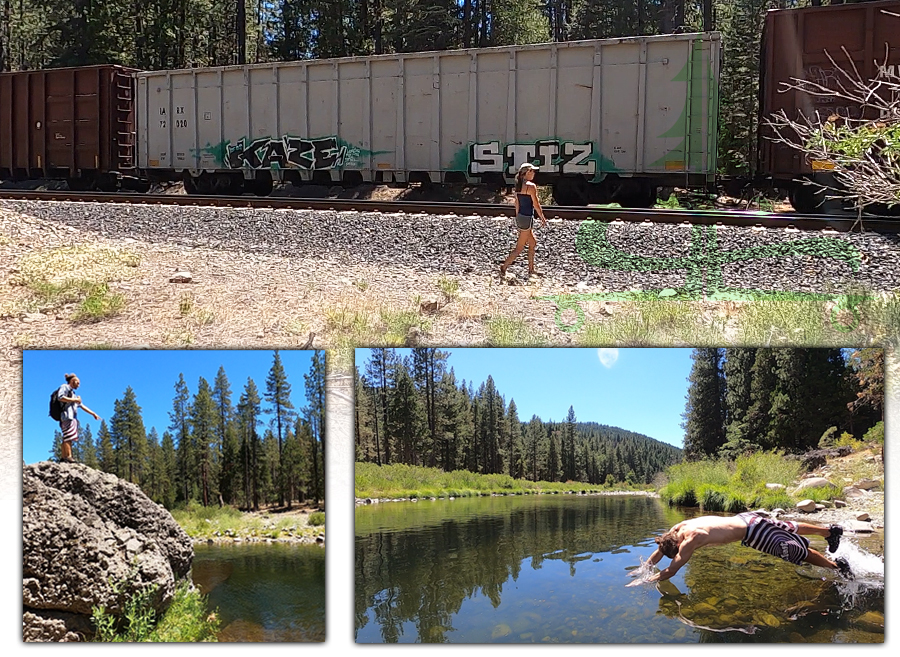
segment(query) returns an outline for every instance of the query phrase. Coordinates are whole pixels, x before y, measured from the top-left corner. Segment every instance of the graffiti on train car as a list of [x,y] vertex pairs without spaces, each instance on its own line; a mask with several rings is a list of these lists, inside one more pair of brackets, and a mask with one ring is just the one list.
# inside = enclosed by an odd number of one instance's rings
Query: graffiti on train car
[[[486,173],[503,173],[507,175],[514,175],[521,164],[528,162],[540,167],[541,172],[555,173],[595,175],[598,171],[599,154],[595,152],[594,142],[583,142],[567,141],[556,139],[547,139],[533,142],[502,144],[498,141],[474,143],[469,146],[467,168],[468,174],[475,175]],[[612,166],[603,166],[604,170],[615,170]]]
[[259,169],[279,168],[284,169],[319,170],[344,167],[349,159],[356,159],[359,155],[358,149],[351,150],[337,138],[332,136],[314,139],[308,139],[290,136],[264,137],[251,140],[243,138],[234,144],[227,144],[224,161],[226,167],[234,169],[244,168]]

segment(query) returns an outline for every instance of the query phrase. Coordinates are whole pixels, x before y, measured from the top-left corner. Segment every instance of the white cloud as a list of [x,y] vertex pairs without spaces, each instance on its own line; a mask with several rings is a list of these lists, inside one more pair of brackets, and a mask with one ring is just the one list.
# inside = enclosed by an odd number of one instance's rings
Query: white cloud
[[618,348],[601,348],[597,350],[599,360],[604,367],[610,368],[614,365],[618,358]]

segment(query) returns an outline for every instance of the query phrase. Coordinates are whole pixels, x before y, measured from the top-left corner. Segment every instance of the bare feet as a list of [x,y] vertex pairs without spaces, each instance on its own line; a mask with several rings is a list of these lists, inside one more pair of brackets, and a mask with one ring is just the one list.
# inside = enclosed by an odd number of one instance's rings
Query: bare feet
[[505,276],[507,268],[505,265],[501,265],[500,268],[500,279],[505,278]]
[[543,273],[535,270],[531,270],[530,272],[529,270],[529,276],[535,276],[542,277],[543,275]]

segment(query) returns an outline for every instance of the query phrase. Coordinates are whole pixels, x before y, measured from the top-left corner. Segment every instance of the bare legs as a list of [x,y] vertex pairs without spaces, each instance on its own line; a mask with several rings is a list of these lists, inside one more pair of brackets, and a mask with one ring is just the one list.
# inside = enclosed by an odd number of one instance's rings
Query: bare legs
[[798,528],[797,533],[803,535],[818,535],[827,538],[831,533],[830,528],[813,525],[807,523],[797,522]]
[[519,230],[519,233],[516,245],[508,257],[500,267],[500,273],[503,277],[509,265],[513,263],[520,254],[524,248],[528,248],[528,254],[529,274],[535,274],[534,261],[534,253],[537,242],[532,230]]

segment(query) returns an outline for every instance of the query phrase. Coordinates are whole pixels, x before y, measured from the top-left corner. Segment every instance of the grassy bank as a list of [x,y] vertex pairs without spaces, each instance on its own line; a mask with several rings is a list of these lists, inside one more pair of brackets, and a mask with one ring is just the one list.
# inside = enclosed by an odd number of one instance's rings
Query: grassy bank
[[301,511],[295,512],[270,513],[266,512],[252,513],[243,512],[232,507],[204,506],[193,503],[185,507],[172,509],[172,516],[192,539],[215,539],[224,537],[252,539],[284,539],[300,541],[314,541],[316,537],[324,531],[325,514],[321,512],[305,513]]
[[[462,470],[445,472],[438,469],[398,464],[384,466],[368,463],[355,463],[355,493],[357,498],[402,499],[440,497],[471,497],[495,494],[516,494],[520,495],[548,493],[584,493],[610,491],[609,487],[578,482],[552,482],[515,479],[507,475],[484,475]],[[637,490],[621,485],[621,490]]]
[[[672,466],[666,470],[667,482],[659,491],[661,497],[671,505],[699,507],[705,511],[736,513],[759,508],[791,508],[801,499],[810,499],[818,503],[826,503],[839,497],[843,491],[838,487],[808,488],[795,495],[791,492],[798,484],[803,471],[800,461],[786,459],[781,453],[769,452],[759,452],[733,460],[710,460],[686,462]],[[862,471],[846,473],[852,475],[851,480],[876,476],[875,465]],[[766,484],[780,484],[784,488],[769,488]]]
[[172,604],[160,618],[147,602],[153,593],[148,590],[134,596],[127,602],[124,616],[120,621],[100,607],[93,610],[92,621],[96,630],[95,641],[100,642],[215,642],[220,623],[216,614],[207,612],[206,598],[186,580],[178,586]]

